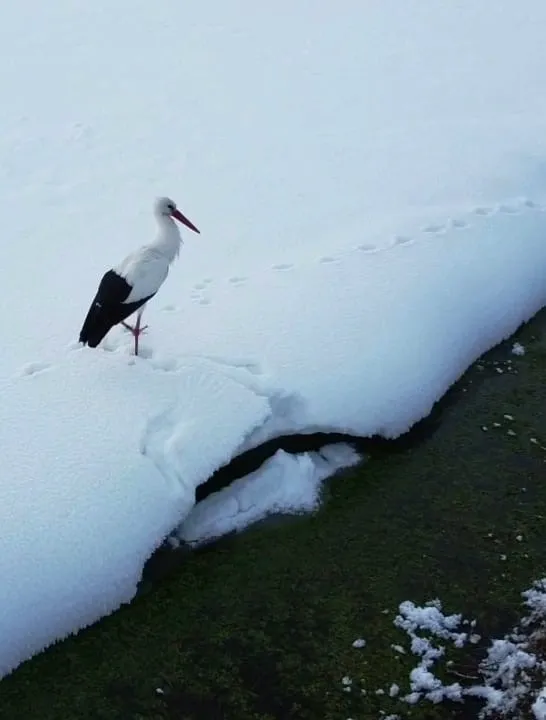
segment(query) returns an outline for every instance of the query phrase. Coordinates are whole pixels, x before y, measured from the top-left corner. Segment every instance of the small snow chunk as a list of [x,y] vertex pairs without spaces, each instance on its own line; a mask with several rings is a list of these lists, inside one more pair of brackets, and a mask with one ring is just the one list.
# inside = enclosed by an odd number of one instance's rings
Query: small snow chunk
[[504,373],[504,370],[502,368],[498,367],[495,368],[495,369],[497,373],[502,374]]
[[421,693],[417,692],[412,692],[404,697],[403,699],[406,703],[414,705],[415,704],[419,701],[421,697]]
[[488,427],[484,425],[482,426],[481,427],[482,431],[486,432],[487,430],[488,432]]
[[514,355],[521,356],[525,355],[525,348],[521,343],[517,342],[515,342],[512,347],[512,352]]
[[391,698],[396,697],[399,693],[400,689],[398,685],[395,683],[393,683],[390,688],[389,691],[389,695]]
[[396,651],[397,653],[404,654],[406,653],[406,651],[402,646],[397,644],[393,644],[392,646],[391,644],[392,649]]
[[414,691],[430,691],[438,689],[441,685],[441,681],[432,674],[431,672],[421,665],[411,670],[410,675],[411,686]]
[[531,437],[530,440],[531,443],[534,444],[538,444],[538,439],[534,437]]
[[[428,603],[423,607],[419,607],[410,601],[405,601],[400,604],[400,614],[395,618],[394,625],[404,630],[413,632],[417,629],[429,630],[439,637],[446,639],[454,639],[454,631],[460,624],[463,617],[459,614],[455,614],[448,616],[444,615],[441,611],[441,604],[439,600],[435,600]],[[466,637],[466,634],[461,634]]]
[[506,420],[513,421],[515,417],[509,414],[504,414],[503,416]]
[[523,536],[521,535],[517,535],[516,537],[516,541],[521,542],[522,542],[523,538]]
[[160,695],[164,695],[165,693],[165,691],[161,688],[159,687],[155,689],[156,694]]
[[507,435],[512,436],[516,436],[516,432],[514,430],[510,429],[507,431]]
[[362,638],[358,638],[352,643],[352,647],[357,648],[361,648],[365,647],[366,643],[366,640]]
[[352,683],[352,679],[348,676],[344,676],[341,681],[344,686],[350,686]]
[[448,686],[441,686],[426,694],[427,699],[435,703],[441,702],[445,699],[458,702],[462,702],[462,686],[458,683],[454,683]]
[[494,427],[498,428],[502,426],[501,423],[497,422],[494,422],[493,425]]
[[537,696],[536,701],[533,703],[532,708],[533,713],[536,720],[546,720],[546,687],[543,687]]
[[506,554],[502,554],[501,553],[500,558],[502,561],[506,561],[507,557],[507,555]]

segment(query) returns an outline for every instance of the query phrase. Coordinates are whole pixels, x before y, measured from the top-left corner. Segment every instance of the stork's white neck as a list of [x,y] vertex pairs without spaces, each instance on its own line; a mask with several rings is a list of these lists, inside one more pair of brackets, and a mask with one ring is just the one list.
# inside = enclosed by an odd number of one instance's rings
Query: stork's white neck
[[171,262],[178,256],[182,241],[179,229],[175,222],[170,216],[162,215],[158,215],[157,220],[159,228],[156,238],[151,245],[154,249],[166,257]]

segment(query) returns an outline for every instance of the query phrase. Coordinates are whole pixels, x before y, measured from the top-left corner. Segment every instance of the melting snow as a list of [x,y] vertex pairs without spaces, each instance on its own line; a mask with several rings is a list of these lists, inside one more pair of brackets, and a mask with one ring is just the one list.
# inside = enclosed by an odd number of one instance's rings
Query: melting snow
[[[515,629],[505,638],[492,640],[486,656],[478,667],[482,683],[458,682],[446,685],[432,672],[437,663],[444,660],[449,645],[436,645],[438,639],[444,640],[456,647],[461,647],[475,636],[467,637],[465,633],[458,633],[457,628],[462,625],[475,626],[475,620],[470,623],[459,615],[444,616],[438,599],[420,608],[409,601],[400,604],[400,614],[393,620],[396,626],[406,631],[411,641],[412,652],[421,658],[417,666],[410,671],[409,678],[410,691],[402,698],[407,704],[415,704],[424,699],[436,703],[446,700],[463,702],[465,697],[483,698],[484,705],[480,713],[480,718],[497,717],[512,719],[527,717],[529,709],[537,720],[546,719],[546,659],[542,650],[546,633],[546,580],[542,580],[523,593],[529,612]],[[451,660],[445,663],[452,668]]]

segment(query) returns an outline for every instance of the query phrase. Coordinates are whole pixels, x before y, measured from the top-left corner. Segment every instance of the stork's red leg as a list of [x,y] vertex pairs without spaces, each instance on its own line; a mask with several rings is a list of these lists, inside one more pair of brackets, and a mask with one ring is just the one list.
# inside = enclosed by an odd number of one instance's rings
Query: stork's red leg
[[136,324],[134,330],[135,354],[135,356],[138,356],[139,336],[141,331],[140,328],[141,313],[140,310],[137,314]]
[[144,305],[137,313],[136,322],[134,327],[124,321],[121,321],[121,325],[132,334],[134,339],[135,345],[135,355],[138,355],[138,351],[139,339],[140,335],[148,328],[148,325],[141,326],[141,318],[144,311]]
[[138,355],[139,341],[139,337],[148,326],[148,325],[141,326],[141,319],[144,309],[143,307],[138,311],[137,315],[135,327],[133,328],[124,323],[123,323],[132,333],[134,338],[135,346],[135,355]]

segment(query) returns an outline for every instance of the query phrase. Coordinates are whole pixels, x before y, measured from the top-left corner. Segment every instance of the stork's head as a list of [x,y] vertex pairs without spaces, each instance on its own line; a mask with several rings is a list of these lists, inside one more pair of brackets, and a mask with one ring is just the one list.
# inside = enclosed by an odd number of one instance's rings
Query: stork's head
[[161,197],[156,200],[154,211],[156,215],[159,219],[166,217],[170,217],[174,218],[195,232],[200,233],[196,226],[190,221],[178,210],[175,202],[167,197]]

